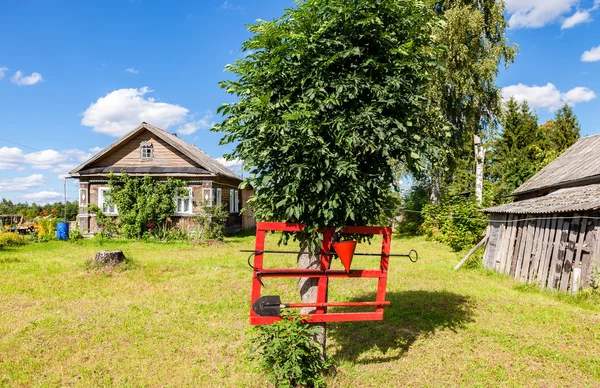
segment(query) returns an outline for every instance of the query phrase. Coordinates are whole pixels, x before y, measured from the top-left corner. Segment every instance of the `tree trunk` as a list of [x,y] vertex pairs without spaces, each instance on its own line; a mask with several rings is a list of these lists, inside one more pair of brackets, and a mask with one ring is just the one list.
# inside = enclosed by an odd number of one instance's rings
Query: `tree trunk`
[[481,205],[483,197],[483,172],[485,157],[486,150],[483,146],[480,139],[478,135],[474,135],[475,158],[476,160],[476,199],[478,204]]
[[125,260],[125,256],[121,250],[115,251],[99,251],[95,257],[94,262],[100,265],[115,265],[119,264]]
[[[298,284],[302,303],[315,303],[317,298],[319,278],[300,278]],[[301,246],[301,252],[298,256],[298,267],[302,269],[320,269],[320,257],[311,253],[309,247],[304,242]],[[322,348],[322,357],[325,358],[326,340],[326,323],[312,323],[309,325],[319,328],[319,330],[313,338]],[[316,308],[310,307],[301,309],[301,314],[312,314],[316,312]]]
[[434,170],[433,172],[432,170],[431,183],[431,193],[430,198],[431,202],[435,205],[439,204],[440,196],[441,173],[439,170]]

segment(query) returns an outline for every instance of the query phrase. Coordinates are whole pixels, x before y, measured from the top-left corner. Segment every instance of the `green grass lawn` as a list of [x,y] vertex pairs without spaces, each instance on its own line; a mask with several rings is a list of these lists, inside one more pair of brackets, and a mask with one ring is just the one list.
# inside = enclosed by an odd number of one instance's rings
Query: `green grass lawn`
[[[253,236],[228,238],[224,245],[200,246],[134,242],[106,242],[101,246],[97,241],[40,243],[0,250],[0,386],[143,386],[264,387],[267,379],[246,359],[251,273],[241,249],[252,249]],[[420,260],[414,265],[406,259],[392,258],[388,283],[388,299],[392,302],[382,322],[329,324],[328,351],[337,360],[338,368],[327,380],[331,387],[470,386],[600,386],[600,305],[519,286],[510,279],[479,270],[451,270],[461,257],[442,245],[415,238],[394,238],[392,252],[401,254],[413,248],[419,250]],[[332,280],[331,300],[373,300],[374,281],[356,279],[350,281]],[[122,249],[133,262],[124,270],[106,271],[88,268],[86,264],[99,249]],[[266,279],[266,294],[281,294],[287,300],[295,297],[294,282]],[[270,256],[267,265],[292,266],[295,258]],[[352,267],[374,266],[376,259],[358,257]],[[377,240],[372,247],[359,247],[359,251],[377,251]],[[276,248],[276,236],[268,239],[270,247]]]

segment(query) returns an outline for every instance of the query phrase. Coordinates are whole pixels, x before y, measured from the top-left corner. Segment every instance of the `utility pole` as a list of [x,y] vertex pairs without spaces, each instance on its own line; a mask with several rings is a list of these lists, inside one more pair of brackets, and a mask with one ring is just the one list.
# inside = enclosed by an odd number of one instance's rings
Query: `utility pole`
[[478,204],[481,205],[482,204],[483,188],[483,170],[486,150],[483,146],[480,138],[478,135],[474,135],[474,143],[476,166],[476,199]]

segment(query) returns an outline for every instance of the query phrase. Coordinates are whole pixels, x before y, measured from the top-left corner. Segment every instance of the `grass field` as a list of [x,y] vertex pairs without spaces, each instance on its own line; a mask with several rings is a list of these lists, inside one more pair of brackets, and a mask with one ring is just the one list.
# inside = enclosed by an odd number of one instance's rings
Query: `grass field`
[[[202,246],[133,242],[41,243],[0,250],[0,386],[149,386],[262,387],[267,385],[265,376],[257,372],[246,357],[251,271],[246,264],[246,255],[237,251],[252,248],[253,236],[231,237],[222,245]],[[391,303],[382,322],[329,324],[328,351],[339,363],[336,372],[327,378],[330,387],[471,386],[600,386],[600,306],[585,298],[570,298],[522,286],[509,279],[480,270],[451,270],[460,258],[442,245],[415,238],[394,238],[392,252],[403,253],[415,247],[422,258],[415,265],[404,259],[392,259],[387,296]],[[372,300],[375,283],[361,280],[333,281],[330,300]],[[99,249],[122,249],[132,261],[121,270],[103,271],[85,265]],[[266,280],[267,293],[292,298],[295,294],[293,281]],[[269,257],[267,265],[293,265],[294,257]],[[373,266],[374,259],[357,258],[354,267]],[[370,247],[359,247],[360,251],[377,251],[377,241]],[[273,235],[268,244],[275,248],[276,239]]]

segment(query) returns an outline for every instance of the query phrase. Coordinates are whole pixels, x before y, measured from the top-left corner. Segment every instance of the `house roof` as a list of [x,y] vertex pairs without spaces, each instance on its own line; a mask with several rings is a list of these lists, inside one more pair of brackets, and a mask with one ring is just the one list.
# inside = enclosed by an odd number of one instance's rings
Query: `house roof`
[[600,184],[592,184],[590,185],[566,188],[560,189],[545,196],[514,202],[482,210],[486,213],[532,214],[547,214],[586,211],[600,209]]
[[[198,148],[190,144],[176,136],[150,124],[143,122],[142,124],[82,164],[69,172],[73,176],[80,176],[89,172],[90,169],[86,168],[124,143],[143,130],[148,130],[161,139],[166,142],[198,164],[202,168],[198,168],[197,172],[187,171],[181,173],[205,174],[223,176],[239,180],[242,180],[242,178]],[[94,168],[94,173],[100,173],[95,171],[98,168]],[[135,171],[141,174],[142,171]],[[119,171],[123,168],[118,168]],[[151,171],[146,172],[151,174]]]
[[522,194],[553,187],[562,187],[578,183],[584,184],[591,183],[595,180],[600,180],[600,135],[595,135],[580,139],[556,159],[545,167],[515,190],[512,194]]

